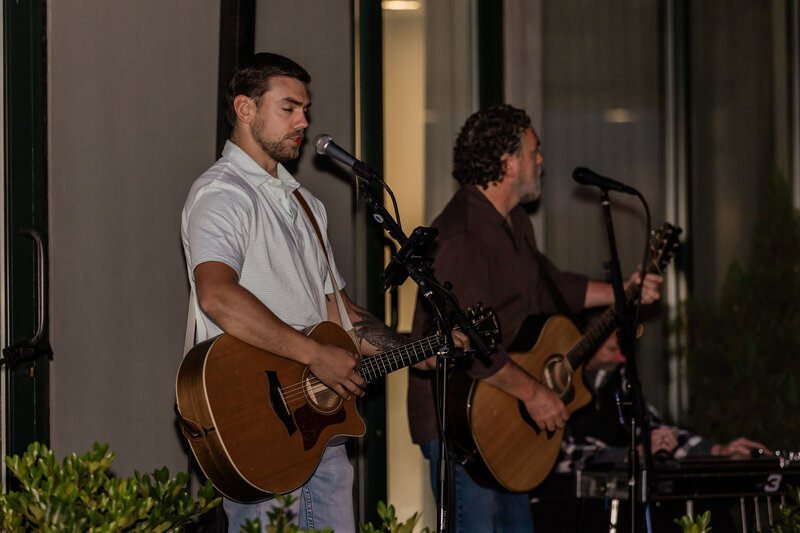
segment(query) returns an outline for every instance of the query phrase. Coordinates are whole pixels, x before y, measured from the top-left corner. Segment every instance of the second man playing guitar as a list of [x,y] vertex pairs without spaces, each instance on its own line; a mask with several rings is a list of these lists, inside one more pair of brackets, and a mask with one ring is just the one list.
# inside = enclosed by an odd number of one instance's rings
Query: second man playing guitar
[[[475,113],[466,121],[457,138],[453,155],[453,176],[462,186],[432,225],[440,230],[433,252],[435,273],[439,279],[451,282],[458,301],[481,302],[494,308],[503,329],[504,342],[508,343],[516,337],[525,318],[531,315],[578,312],[587,307],[606,306],[614,302],[611,284],[590,280],[580,275],[558,271],[538,250],[529,218],[520,204],[537,200],[540,195],[543,158],[539,148],[539,140],[526,113],[507,105],[499,105]],[[528,495],[507,493],[478,485],[457,465],[455,485],[458,498],[451,519],[455,531],[533,531]],[[510,360],[504,344],[494,354],[491,366],[473,365],[470,374],[519,399],[538,427],[551,431],[563,427],[569,415],[559,397]],[[435,416],[436,410],[431,376],[415,371],[410,377],[408,401],[412,438],[431,462],[431,475],[435,478],[439,437]],[[648,274],[644,282],[642,301],[647,304],[658,299],[662,277]],[[429,322],[426,310],[419,304],[414,322],[414,337],[423,334]],[[635,272],[626,284],[638,282],[639,276]]]

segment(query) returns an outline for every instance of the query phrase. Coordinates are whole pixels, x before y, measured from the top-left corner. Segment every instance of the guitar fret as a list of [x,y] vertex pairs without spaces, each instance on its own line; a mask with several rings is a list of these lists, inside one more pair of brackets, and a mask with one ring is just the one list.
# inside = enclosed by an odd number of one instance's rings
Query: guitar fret
[[420,351],[421,341],[417,341],[413,343],[402,347],[402,368],[413,364],[414,360],[414,356]]
[[407,361],[408,355],[408,346],[404,346],[399,349],[398,353],[398,357],[395,359],[396,367],[394,370],[401,368],[401,364]]

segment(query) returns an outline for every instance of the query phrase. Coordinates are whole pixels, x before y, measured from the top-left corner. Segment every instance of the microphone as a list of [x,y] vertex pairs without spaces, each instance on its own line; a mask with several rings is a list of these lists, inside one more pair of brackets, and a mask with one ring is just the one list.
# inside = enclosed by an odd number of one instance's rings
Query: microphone
[[599,175],[587,168],[583,167],[578,167],[573,172],[573,179],[578,183],[582,185],[596,186],[606,190],[612,190],[635,195],[639,194],[637,190],[610,178],[604,177]]
[[381,181],[376,172],[367,165],[336,144],[330,135],[326,134],[320,134],[315,137],[314,141],[316,152],[321,155],[325,155],[351,168],[355,174],[366,179]]

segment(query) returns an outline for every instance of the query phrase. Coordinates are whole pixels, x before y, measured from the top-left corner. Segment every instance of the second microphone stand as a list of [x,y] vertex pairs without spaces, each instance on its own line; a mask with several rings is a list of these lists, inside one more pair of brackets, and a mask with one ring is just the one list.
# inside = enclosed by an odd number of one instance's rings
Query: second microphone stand
[[648,491],[646,484],[647,476],[641,476],[636,439],[636,429],[640,426],[644,441],[645,471],[653,472],[650,439],[650,421],[637,370],[635,351],[636,307],[630,303],[626,297],[616,244],[607,187],[601,187],[601,203],[605,217],[611,256],[611,260],[605,265],[609,271],[614,292],[615,308],[615,320],[619,327],[619,340],[621,353],[626,357],[627,376],[629,380],[632,406],[632,415],[628,416],[630,423],[629,477],[629,492],[631,531],[635,533],[642,530],[639,509],[640,503],[646,505]]
[[[430,261],[421,254],[439,233],[435,228],[417,227],[410,236],[406,236],[399,224],[376,198],[371,188],[371,183],[385,184],[375,172],[365,165],[353,165],[360,193],[373,217],[400,246],[382,275],[385,288],[400,285],[409,277],[418,285],[420,293],[429,303],[444,341],[437,354],[438,412],[440,427],[445,428],[447,385],[447,364],[455,359],[465,357],[464,351],[454,345],[451,333],[452,326],[457,325],[470,339],[471,347],[480,357],[488,358],[491,351],[462,311],[455,296],[437,281],[430,267]],[[437,516],[437,532],[449,532],[451,495],[453,488],[446,435],[442,434],[438,467],[439,477],[439,492]]]

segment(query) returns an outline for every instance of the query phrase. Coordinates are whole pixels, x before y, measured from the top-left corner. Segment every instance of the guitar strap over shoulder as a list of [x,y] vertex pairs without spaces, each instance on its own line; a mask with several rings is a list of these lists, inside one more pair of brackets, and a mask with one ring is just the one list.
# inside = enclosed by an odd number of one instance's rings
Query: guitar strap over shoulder
[[322,233],[317,223],[316,219],[307,202],[297,188],[293,193],[312,225],[319,241],[324,256],[329,270],[342,326],[346,331],[360,353],[360,346],[353,326],[350,320],[345,306],[341,297],[336,277],[331,267]]
[[184,357],[195,344],[196,324],[196,320],[195,299],[194,290],[190,289],[187,317],[187,321],[184,348]]

